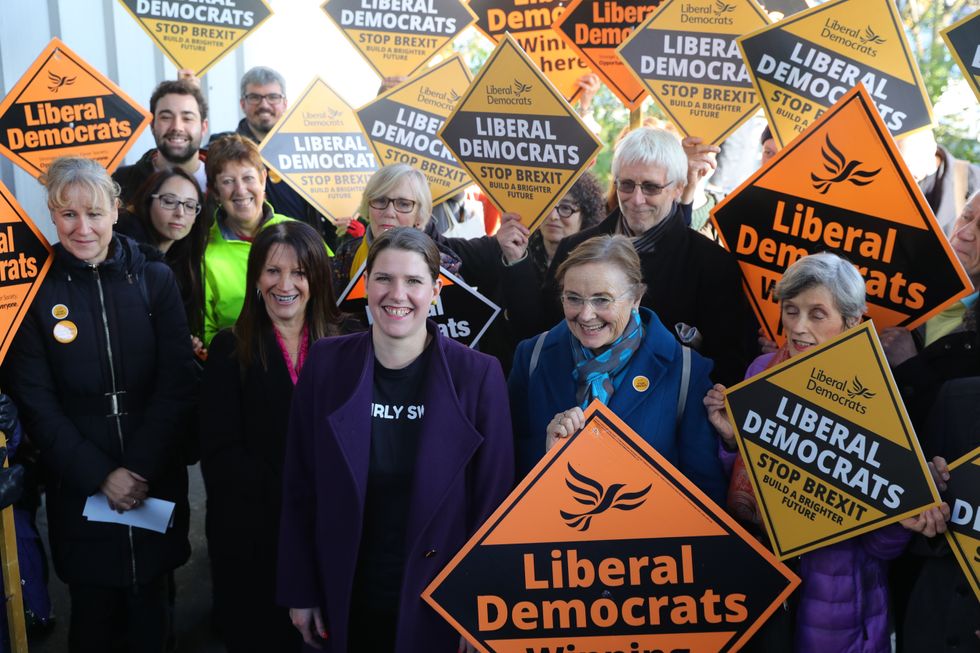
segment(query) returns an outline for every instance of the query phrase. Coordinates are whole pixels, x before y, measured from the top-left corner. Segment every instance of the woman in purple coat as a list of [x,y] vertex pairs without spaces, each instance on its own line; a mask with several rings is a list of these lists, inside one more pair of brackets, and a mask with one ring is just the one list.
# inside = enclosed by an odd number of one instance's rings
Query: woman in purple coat
[[333,651],[395,651],[399,653],[454,653],[461,640],[451,627],[419,598],[423,590],[497,506],[513,485],[514,464],[510,414],[504,380],[498,361],[444,338],[427,316],[440,291],[438,247],[423,232],[410,228],[394,228],[380,235],[371,246],[366,261],[366,289],[373,325],[367,333],[323,339],[312,348],[294,392],[285,461],[278,572],[278,601],[287,607],[307,646]]
[[[914,531],[931,536],[944,530],[949,506],[943,505],[943,511],[933,508],[920,515],[802,555],[799,559],[799,574],[802,580],[798,596],[798,607],[792,636],[765,628],[747,645],[746,650],[772,652],[793,650],[798,653],[890,653],[887,576],[888,562],[902,553]],[[774,296],[779,300],[786,344],[776,352],[760,356],[750,366],[746,374],[748,378],[831,339],[859,323],[865,311],[865,283],[853,264],[828,251],[802,258],[788,268],[774,290]],[[740,460],[735,463],[729,495],[729,509],[742,521],[760,527],[762,523],[746,472]],[[725,410],[723,385],[715,385],[704,400],[709,417],[729,451],[734,451],[734,432]]]

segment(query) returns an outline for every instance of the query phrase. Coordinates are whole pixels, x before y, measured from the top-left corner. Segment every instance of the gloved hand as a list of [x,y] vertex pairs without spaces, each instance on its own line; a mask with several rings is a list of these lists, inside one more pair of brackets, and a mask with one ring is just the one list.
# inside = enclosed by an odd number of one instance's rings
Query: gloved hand
[[22,495],[25,471],[24,467],[18,463],[8,468],[0,470],[0,509],[4,509],[19,500]]
[[7,436],[8,440],[12,438],[14,430],[18,420],[18,411],[16,406],[12,399],[6,394],[0,393],[0,428]]

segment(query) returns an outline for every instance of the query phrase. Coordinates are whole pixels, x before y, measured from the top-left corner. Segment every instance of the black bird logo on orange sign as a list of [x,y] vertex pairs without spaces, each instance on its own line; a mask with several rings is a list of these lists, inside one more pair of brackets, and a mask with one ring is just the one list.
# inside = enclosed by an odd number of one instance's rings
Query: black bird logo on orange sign
[[568,463],[567,468],[569,475],[566,479],[566,484],[572,491],[574,500],[591,508],[584,513],[575,513],[561,510],[560,514],[569,527],[581,531],[589,530],[593,518],[611,509],[627,511],[636,509],[645,503],[647,495],[651,488],[652,484],[638,491],[624,492],[625,483],[613,483],[607,488],[597,481],[577,471]]

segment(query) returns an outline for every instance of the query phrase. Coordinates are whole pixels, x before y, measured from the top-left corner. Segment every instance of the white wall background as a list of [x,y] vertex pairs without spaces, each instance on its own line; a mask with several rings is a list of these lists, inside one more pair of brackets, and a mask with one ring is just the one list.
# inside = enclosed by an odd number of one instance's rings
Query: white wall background
[[[153,89],[160,81],[176,78],[176,69],[118,0],[0,0],[0,88],[5,97],[53,36],[59,38],[95,68],[114,81],[135,100],[147,106]],[[359,106],[375,96],[379,79],[319,7],[323,0],[266,0],[274,14],[203,76],[202,89],[209,102],[210,132],[232,131],[242,116],[239,107],[239,80],[246,70],[255,65],[267,65],[277,70],[286,77],[288,99],[295,100],[317,74],[353,106]],[[55,238],[42,189],[35,179],[6,158],[0,158],[0,178],[50,241]],[[130,164],[155,144],[147,127],[127,155],[124,164]]]

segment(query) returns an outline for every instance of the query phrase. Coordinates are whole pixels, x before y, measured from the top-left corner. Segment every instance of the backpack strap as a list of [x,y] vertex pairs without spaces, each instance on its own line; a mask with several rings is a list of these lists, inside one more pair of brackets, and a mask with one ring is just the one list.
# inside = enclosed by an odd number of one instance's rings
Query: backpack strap
[[541,350],[543,348],[544,342],[548,333],[547,330],[538,336],[533,347],[529,365],[528,380],[532,376],[537,366]]
[[686,406],[687,397],[689,388],[691,368],[691,349],[685,345],[681,345],[682,351],[682,370],[677,402],[677,406],[675,420],[675,430],[679,429]]

